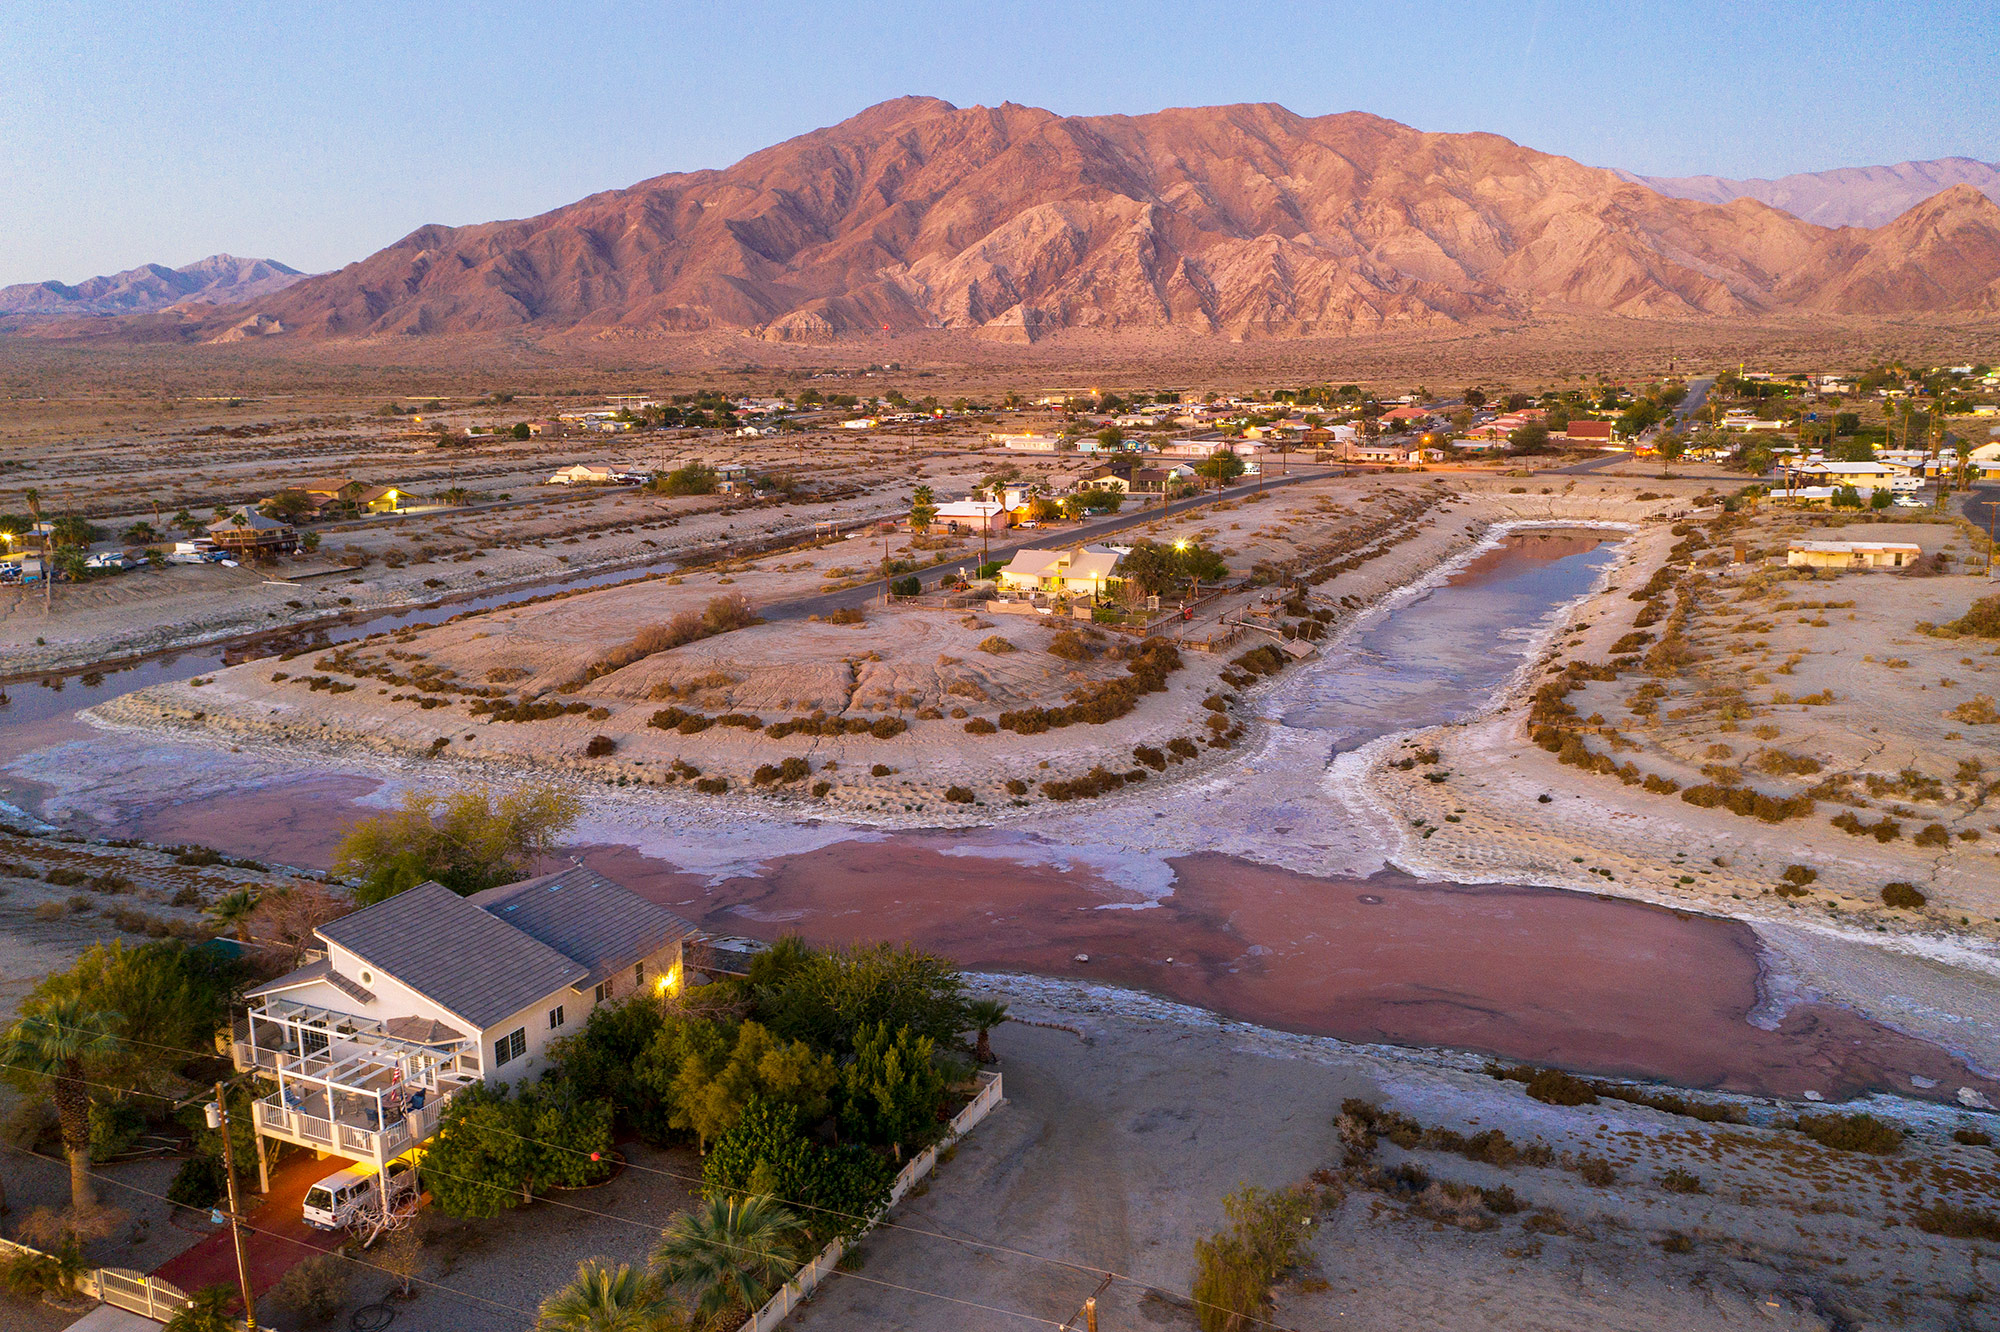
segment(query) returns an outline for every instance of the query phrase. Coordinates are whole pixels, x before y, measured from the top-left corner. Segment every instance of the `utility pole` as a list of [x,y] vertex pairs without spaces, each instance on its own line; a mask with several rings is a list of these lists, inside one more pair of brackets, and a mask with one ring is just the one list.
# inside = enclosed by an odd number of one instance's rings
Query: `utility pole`
[[1096,1297],[1092,1295],[1086,1299],[1084,1309],[1086,1328],[1086,1332],[1098,1332],[1096,1304]]
[[226,1088],[219,1080],[215,1086],[215,1100],[207,1110],[206,1121],[211,1129],[220,1128],[222,1135],[229,1216],[247,1332],[257,1332],[254,1297],[248,1275],[233,1155],[233,1144],[226,1105]]

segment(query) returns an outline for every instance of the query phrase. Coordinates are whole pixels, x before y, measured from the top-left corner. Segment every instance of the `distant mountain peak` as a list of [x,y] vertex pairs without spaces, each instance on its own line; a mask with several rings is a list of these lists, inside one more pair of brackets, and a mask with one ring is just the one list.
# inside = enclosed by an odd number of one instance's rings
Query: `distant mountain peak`
[[143,314],[186,303],[227,304],[263,299],[305,278],[306,274],[276,261],[216,254],[176,269],[149,263],[116,274],[92,278],[72,286],[55,281],[18,284],[0,289],[0,315],[54,317]]
[[1672,197],[1722,204],[1747,196],[1822,226],[1880,227],[1935,195],[1964,184],[2000,203],[2000,165],[1960,156],[1884,166],[1852,167],[1766,179],[1735,180],[1709,175],[1676,178],[1646,177],[1619,170],[1619,176]]

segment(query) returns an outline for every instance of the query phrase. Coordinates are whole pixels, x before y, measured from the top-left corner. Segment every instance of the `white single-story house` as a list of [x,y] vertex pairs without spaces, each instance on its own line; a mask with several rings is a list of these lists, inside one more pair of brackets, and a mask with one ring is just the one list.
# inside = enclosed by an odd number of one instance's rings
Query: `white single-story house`
[[558,485],[605,485],[618,484],[623,473],[609,467],[598,465],[577,463],[560,469],[553,473],[545,484]]
[[276,1082],[278,1090],[252,1103],[261,1169],[266,1136],[382,1167],[433,1134],[441,1110],[458,1091],[480,1082],[522,1083],[540,1075],[550,1042],[577,1032],[592,1009],[643,992],[674,993],[685,983],[685,945],[703,937],[693,925],[584,867],[577,866],[464,897],[432,881],[331,921],[314,931],[323,949],[298,969],[246,992],[249,1010],[232,1043],[235,1066]]
[[1922,554],[1920,546],[1914,543],[1882,541],[1793,541],[1788,549],[1787,562],[1788,566],[1840,569],[1902,568],[1914,563]]
[[1874,462],[1850,462],[1819,460],[1798,464],[1794,469],[1799,476],[1818,484],[1865,486],[1884,486],[1892,479],[1911,475],[1911,468],[1894,463]]
[[968,499],[938,505],[933,524],[954,532],[995,533],[1007,530],[1011,520],[1007,506],[995,501],[978,499]]
[[998,575],[1002,590],[1055,594],[1065,592],[1075,595],[1100,595],[1120,559],[1116,552],[1102,548],[1083,547],[1069,550],[1028,549],[1018,551]]
[[1053,453],[1058,450],[1059,437],[1034,433],[1008,433],[996,432],[989,435],[990,441],[1010,450]]

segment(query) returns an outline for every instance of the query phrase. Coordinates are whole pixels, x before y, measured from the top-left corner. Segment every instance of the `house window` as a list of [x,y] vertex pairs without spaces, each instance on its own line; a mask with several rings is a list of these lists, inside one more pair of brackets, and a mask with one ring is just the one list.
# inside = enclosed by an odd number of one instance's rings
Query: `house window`
[[645,981],[645,964],[642,962],[634,966],[634,979],[635,987],[643,988]]
[[495,1067],[502,1066],[525,1055],[525,1029],[521,1028],[498,1040],[495,1045]]
[[548,1024],[550,1029],[557,1029],[564,1025],[565,1018],[564,1007],[560,1005],[548,1011]]
[[603,1004],[611,995],[611,982],[607,980],[597,984],[594,991],[594,1003]]

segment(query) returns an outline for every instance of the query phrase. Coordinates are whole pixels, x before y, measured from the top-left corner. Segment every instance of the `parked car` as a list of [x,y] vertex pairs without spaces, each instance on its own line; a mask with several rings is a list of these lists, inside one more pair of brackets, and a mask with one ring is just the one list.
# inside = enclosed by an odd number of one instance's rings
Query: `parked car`
[[[351,1226],[365,1214],[379,1213],[381,1206],[376,1172],[364,1166],[356,1166],[327,1176],[311,1187],[303,1197],[302,1216],[306,1224],[322,1230],[338,1230]],[[388,1180],[392,1206],[416,1195],[418,1183],[416,1171],[408,1161],[396,1160],[388,1163],[385,1172]]]

